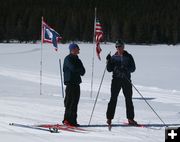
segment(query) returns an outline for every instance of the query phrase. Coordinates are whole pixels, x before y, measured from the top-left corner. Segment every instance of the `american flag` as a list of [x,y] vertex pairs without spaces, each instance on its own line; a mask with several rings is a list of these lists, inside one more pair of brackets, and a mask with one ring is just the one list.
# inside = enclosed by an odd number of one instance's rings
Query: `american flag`
[[55,48],[56,52],[58,48],[57,44],[58,40],[59,42],[61,38],[62,40],[62,38],[59,33],[58,33],[53,29],[49,26],[48,27],[47,23],[45,23],[42,19],[42,42],[45,43],[45,42],[52,43]]
[[96,47],[96,52],[99,59],[100,60],[101,60],[100,56],[100,52],[103,50],[100,48],[100,43],[103,38],[103,33],[102,26],[99,21],[100,20],[96,19],[95,28],[95,33]]

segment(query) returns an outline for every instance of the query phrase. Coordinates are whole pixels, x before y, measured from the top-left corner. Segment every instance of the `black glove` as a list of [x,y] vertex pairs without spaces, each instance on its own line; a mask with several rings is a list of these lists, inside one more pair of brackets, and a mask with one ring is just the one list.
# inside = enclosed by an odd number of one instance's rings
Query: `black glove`
[[111,55],[109,53],[106,58],[107,61],[111,60]]

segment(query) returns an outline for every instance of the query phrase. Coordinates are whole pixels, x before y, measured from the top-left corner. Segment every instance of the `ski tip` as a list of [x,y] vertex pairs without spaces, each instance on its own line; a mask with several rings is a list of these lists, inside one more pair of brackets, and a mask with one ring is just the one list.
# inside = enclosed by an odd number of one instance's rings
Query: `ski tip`
[[9,125],[14,125],[14,123],[9,123]]

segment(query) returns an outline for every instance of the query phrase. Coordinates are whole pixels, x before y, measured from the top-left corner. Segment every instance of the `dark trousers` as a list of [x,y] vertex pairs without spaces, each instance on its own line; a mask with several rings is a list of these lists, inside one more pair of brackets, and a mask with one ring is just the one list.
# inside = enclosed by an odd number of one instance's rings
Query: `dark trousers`
[[132,87],[131,83],[128,80],[124,78],[120,79],[113,78],[112,80],[111,87],[111,96],[110,101],[109,101],[107,110],[106,115],[107,119],[113,119],[114,117],[117,101],[118,95],[121,89],[121,87],[125,98],[126,110],[126,114],[128,119],[134,119],[134,108],[132,100]]
[[73,124],[77,124],[77,114],[78,104],[80,96],[80,86],[78,85],[70,84],[66,86],[66,90],[65,91],[66,93],[64,101],[65,110],[64,119]]

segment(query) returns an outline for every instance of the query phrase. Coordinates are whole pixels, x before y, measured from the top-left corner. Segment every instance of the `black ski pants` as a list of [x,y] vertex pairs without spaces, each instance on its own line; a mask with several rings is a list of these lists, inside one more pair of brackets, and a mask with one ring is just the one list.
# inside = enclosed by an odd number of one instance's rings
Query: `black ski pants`
[[107,110],[106,115],[107,119],[113,119],[114,117],[117,101],[118,95],[121,89],[121,87],[125,98],[126,110],[126,114],[128,119],[134,119],[134,108],[132,100],[132,84],[125,78],[114,78],[112,79],[111,88],[111,96],[110,101],[109,101]]
[[77,124],[77,114],[78,104],[80,96],[80,86],[78,85],[72,84],[68,84],[66,87],[66,91],[65,89],[66,94],[65,96],[64,103],[65,109],[64,120],[66,120],[72,124]]

